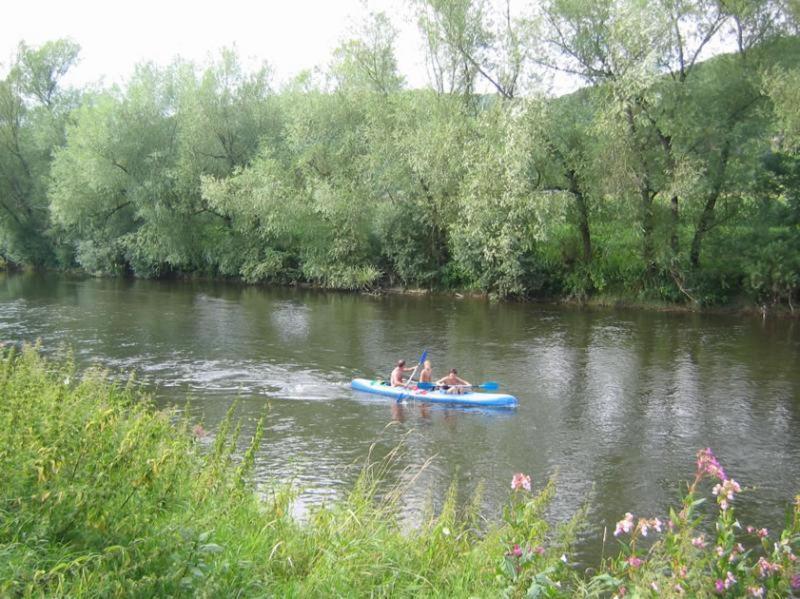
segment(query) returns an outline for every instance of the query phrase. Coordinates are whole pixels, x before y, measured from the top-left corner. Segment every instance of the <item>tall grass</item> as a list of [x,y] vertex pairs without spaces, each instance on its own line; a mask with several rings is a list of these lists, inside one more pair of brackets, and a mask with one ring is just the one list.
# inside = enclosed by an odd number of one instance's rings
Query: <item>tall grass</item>
[[697,477],[681,513],[673,514],[671,531],[645,549],[636,540],[653,520],[621,521],[621,552],[590,578],[575,569],[568,556],[583,515],[553,530],[543,515],[554,494],[553,482],[531,487],[530,480],[518,474],[500,523],[489,525],[481,518],[479,494],[462,506],[453,487],[439,513],[431,513],[417,529],[405,531],[397,517],[401,489],[377,493],[396,453],[376,464],[369,460],[349,495],[313,512],[304,524],[291,517],[292,488],[276,485],[265,499],[257,495],[248,480],[263,429],[261,423],[245,454],[235,454],[239,432],[231,409],[211,444],[200,443],[188,424],[157,410],[129,386],[111,384],[100,370],[77,375],[70,361],[47,362],[29,348],[19,356],[8,354],[0,361],[0,596],[139,597],[165,596],[208,597],[550,597],[599,596],[667,593],[715,594],[718,582],[729,596],[757,588],[774,596],[785,596],[797,580],[795,555],[800,535],[797,506],[773,550],[763,537],[743,554],[736,542],[731,506],[725,506],[718,528],[738,586],[733,587],[710,539],[708,549],[693,541],[698,520],[692,511],[703,477]]

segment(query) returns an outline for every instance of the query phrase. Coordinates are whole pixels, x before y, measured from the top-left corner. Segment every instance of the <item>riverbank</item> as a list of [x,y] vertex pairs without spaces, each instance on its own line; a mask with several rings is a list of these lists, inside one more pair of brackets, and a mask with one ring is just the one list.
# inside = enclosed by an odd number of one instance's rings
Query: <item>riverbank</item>
[[[302,524],[290,516],[294,490],[277,482],[256,490],[248,480],[262,432],[260,424],[246,451],[241,449],[233,408],[213,435],[198,424],[155,409],[130,387],[110,385],[101,371],[76,372],[69,360],[49,363],[28,348],[21,356],[9,352],[0,363],[0,556],[0,593],[19,596],[449,596],[607,596],[613,594],[712,596],[788,596],[791,585],[800,586],[796,554],[800,549],[800,497],[784,531],[763,531],[735,520],[732,506],[739,485],[727,478],[711,453],[702,451],[688,497],[668,517],[623,518],[617,526],[621,546],[608,539],[608,557],[597,572],[587,572],[571,558],[571,546],[583,520],[580,514],[552,529],[544,512],[554,496],[554,484],[516,474],[500,522],[488,525],[479,512],[479,499],[458,506],[454,489],[443,506],[412,531],[404,531],[397,518],[403,488],[383,489],[381,475],[388,463],[368,463],[348,495],[312,512]],[[700,524],[700,499],[715,507],[703,512],[712,523]]]

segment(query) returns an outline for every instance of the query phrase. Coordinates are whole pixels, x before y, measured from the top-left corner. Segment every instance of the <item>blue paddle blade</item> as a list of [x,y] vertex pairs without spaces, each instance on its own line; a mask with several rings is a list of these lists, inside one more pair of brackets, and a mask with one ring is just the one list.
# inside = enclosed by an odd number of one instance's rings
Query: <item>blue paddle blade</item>
[[427,350],[424,350],[420,358],[419,363],[419,364],[423,364],[426,358],[427,354]]
[[495,390],[499,389],[499,383],[492,381],[488,381],[477,386],[480,388],[486,390]]

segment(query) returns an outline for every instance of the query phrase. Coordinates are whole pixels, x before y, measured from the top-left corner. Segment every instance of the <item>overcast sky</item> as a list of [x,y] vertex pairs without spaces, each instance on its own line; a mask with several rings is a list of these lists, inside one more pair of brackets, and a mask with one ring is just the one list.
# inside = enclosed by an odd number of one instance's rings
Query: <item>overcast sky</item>
[[35,46],[49,40],[68,37],[81,44],[80,62],[73,70],[68,81],[79,86],[104,79],[105,83],[122,82],[131,74],[135,64],[151,60],[161,65],[167,65],[178,55],[201,63],[222,47],[235,46],[241,58],[256,61],[266,60],[273,68],[278,82],[287,80],[303,69],[327,65],[338,42],[351,36],[352,29],[369,10],[387,12],[400,31],[397,47],[399,67],[410,86],[424,86],[427,81],[424,58],[414,20],[404,1],[394,0],[278,0],[209,2],[205,0],[139,0],[135,2],[102,2],[95,0],[10,0],[4,8],[0,28],[0,63],[7,66],[11,62],[19,40]]

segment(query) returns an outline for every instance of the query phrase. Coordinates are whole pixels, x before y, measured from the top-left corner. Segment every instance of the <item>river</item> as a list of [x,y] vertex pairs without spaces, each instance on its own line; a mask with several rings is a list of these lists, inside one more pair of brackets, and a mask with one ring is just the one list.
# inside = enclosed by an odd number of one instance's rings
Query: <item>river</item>
[[[730,475],[746,488],[735,504],[741,521],[771,528],[782,526],[784,509],[800,489],[800,329],[797,321],[741,316],[588,309],[435,296],[373,296],[216,283],[67,278],[53,275],[0,275],[0,340],[41,340],[44,354],[57,355],[70,348],[80,369],[97,363],[122,379],[133,373],[159,406],[175,406],[213,434],[229,406],[236,400],[245,438],[264,415],[267,429],[254,471],[258,484],[289,480],[300,488],[297,513],[343,494],[351,486],[369,452],[378,460],[402,443],[398,459],[387,472],[385,485],[409,484],[402,506],[409,523],[431,506],[438,507],[453,480],[465,499],[482,483],[484,512],[491,518],[499,514],[514,472],[530,473],[538,489],[549,476],[557,476],[557,495],[549,516],[555,521],[565,520],[589,499],[588,525],[580,543],[584,556],[599,556],[604,526],[612,528],[627,510],[643,516],[664,516],[693,474],[696,450],[711,446]],[[521,401],[516,410],[463,409],[407,404],[351,391],[350,378],[387,376],[397,358],[414,362],[425,348],[439,377],[452,367],[471,382],[494,380]]]

